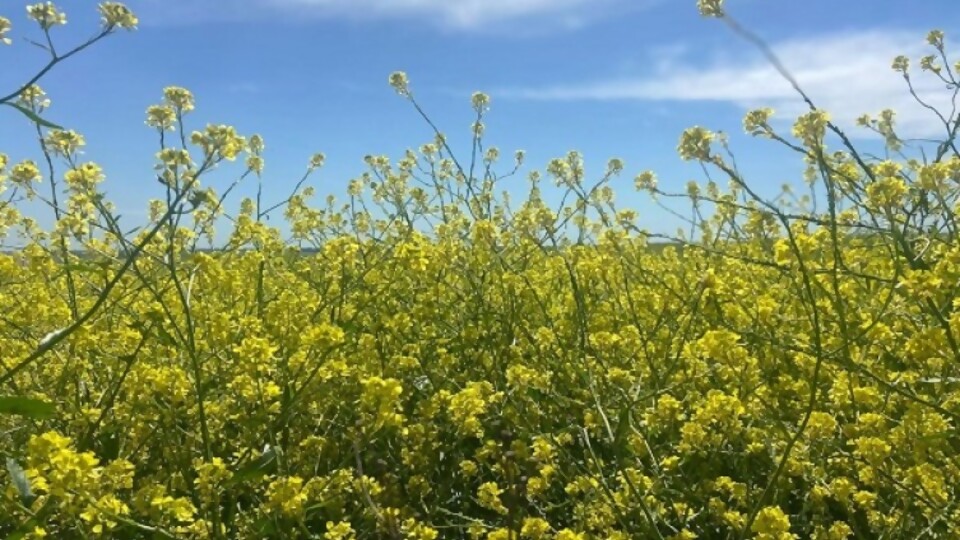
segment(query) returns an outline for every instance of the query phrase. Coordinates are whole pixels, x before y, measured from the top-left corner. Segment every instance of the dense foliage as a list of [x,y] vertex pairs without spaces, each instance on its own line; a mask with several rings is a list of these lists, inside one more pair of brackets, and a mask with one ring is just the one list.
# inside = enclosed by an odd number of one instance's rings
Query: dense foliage
[[[695,234],[663,244],[635,226],[636,212],[616,207],[610,185],[624,169],[615,158],[601,179],[588,181],[577,153],[550,162],[545,175],[529,174],[529,197],[515,203],[497,190],[524,160],[498,175],[499,151],[482,146],[483,116],[490,98],[475,93],[474,160],[459,161],[441,136],[398,161],[371,155],[367,174],[350,182],[348,200],[311,207],[308,177],[324,160],[318,153],[292,196],[271,206],[265,189],[230,214],[224,200],[237,183],[215,190],[202,183],[208,172],[242,158],[236,182],[259,182],[264,141],[216,124],[192,133],[187,126],[195,99],[183,88],[168,88],[146,120],[158,133],[157,180],[165,198],[150,203],[151,221],[139,231],[125,232],[98,186],[104,175],[96,164],[79,160],[83,137],[41,119],[48,104],[37,78],[0,101],[15,105],[41,137],[41,161],[12,163],[0,153],[0,177],[9,194],[0,210],[4,234],[25,240],[25,248],[0,257],[0,448],[9,472],[0,481],[0,532],[10,538],[517,538],[565,540],[615,538],[960,538],[960,310],[956,309],[960,280],[958,119],[944,114],[945,138],[932,152],[912,160],[889,111],[861,122],[884,137],[891,159],[867,158],[813,103],[788,136],[771,127],[769,110],[752,111],[744,129],[793,149],[807,164],[812,196],[792,204],[764,199],[741,177],[722,138],[701,127],[683,132],[678,153],[721,179],[668,194],[647,171],[634,182],[654,200],[686,200]],[[939,31],[928,36],[937,55],[920,60],[923,69],[958,90]],[[103,31],[88,44],[138,21],[122,4],[102,3]],[[30,198],[54,212],[57,227],[45,232],[18,210]],[[52,3],[28,7],[45,35],[65,18]],[[219,226],[229,225],[229,238],[216,253],[196,249]],[[564,196],[561,208],[549,208],[540,192],[546,180]],[[737,27],[717,2],[700,0],[701,12]],[[389,83],[421,111],[402,72]],[[291,238],[265,221],[277,211],[285,214]],[[893,63],[911,84],[905,57]],[[0,17],[0,39],[11,26]]]

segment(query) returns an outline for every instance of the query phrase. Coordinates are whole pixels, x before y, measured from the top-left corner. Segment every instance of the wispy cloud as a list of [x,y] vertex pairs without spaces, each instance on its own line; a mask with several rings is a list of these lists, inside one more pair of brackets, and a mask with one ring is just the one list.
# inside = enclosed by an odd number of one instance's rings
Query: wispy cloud
[[615,3],[621,3],[621,0],[263,0],[263,3],[279,9],[296,10],[307,16],[341,16],[355,18],[395,18],[416,19],[458,29],[477,29],[489,25],[539,17],[548,17],[550,21],[567,26],[579,26],[599,7],[605,7]]
[[342,19],[360,21],[399,20],[450,30],[465,31],[501,31],[533,33],[547,29],[575,29],[617,13],[642,10],[666,0],[215,0],[142,0],[145,8],[151,10],[152,20],[161,24],[171,24],[220,20],[238,20],[253,19],[265,13],[278,14],[294,21],[311,21],[319,19]]
[[[859,31],[813,37],[774,44],[772,48],[801,86],[819,107],[828,110],[840,125],[851,126],[862,113],[876,113],[885,108],[897,110],[899,131],[904,135],[916,137],[943,135],[943,124],[911,96],[901,75],[891,70],[891,60],[900,53],[913,58],[929,53],[923,39],[925,34],[916,32]],[[680,48],[656,61],[652,70],[643,76],[614,78],[583,83],[559,84],[541,87],[504,89],[494,94],[500,97],[536,100],[580,101],[591,100],[633,100],[687,102],[691,101],[729,103],[746,110],[764,106],[774,107],[779,117],[790,119],[808,109],[786,80],[756,52],[746,53],[731,58],[729,52],[698,63]],[[929,74],[919,73],[914,76],[915,89],[925,101],[949,114],[951,92],[945,90],[943,83]]]

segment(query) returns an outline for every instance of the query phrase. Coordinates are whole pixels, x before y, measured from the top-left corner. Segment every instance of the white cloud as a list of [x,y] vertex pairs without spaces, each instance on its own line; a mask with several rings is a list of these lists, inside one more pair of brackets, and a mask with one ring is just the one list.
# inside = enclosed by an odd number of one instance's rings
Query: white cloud
[[619,0],[261,0],[262,5],[309,17],[322,16],[337,16],[355,18],[399,18],[416,20],[456,29],[479,29],[492,25],[513,22],[556,25],[569,28],[579,27],[614,3],[630,3]]
[[631,12],[644,11],[667,0],[138,0],[141,4],[134,6],[150,15],[143,20],[148,24],[165,25],[193,24],[213,21],[256,21],[265,14],[277,15],[282,21],[311,22],[320,19],[334,19],[364,21],[399,21],[409,25],[430,26],[450,31],[464,31],[497,34],[532,35],[559,30],[574,30],[606,18]]
[[[929,53],[923,33],[878,31],[860,31],[781,42],[772,46],[777,55],[817,106],[828,111],[841,126],[852,127],[859,115],[891,108],[897,111],[898,130],[903,136],[918,137],[943,136],[943,124],[912,98],[900,74],[890,70],[891,61],[897,54],[905,54],[915,61],[921,55]],[[705,65],[698,65],[685,54],[674,54],[656,61],[652,73],[639,77],[626,77],[576,84],[506,90],[493,93],[497,96],[537,100],[623,100],[720,102],[732,104],[746,110],[764,106],[774,107],[779,117],[791,119],[808,109],[787,81],[755,51],[731,60],[729,54],[722,60],[715,57]],[[916,72],[913,76],[918,95],[949,115],[951,92],[945,90],[945,85],[930,74]]]

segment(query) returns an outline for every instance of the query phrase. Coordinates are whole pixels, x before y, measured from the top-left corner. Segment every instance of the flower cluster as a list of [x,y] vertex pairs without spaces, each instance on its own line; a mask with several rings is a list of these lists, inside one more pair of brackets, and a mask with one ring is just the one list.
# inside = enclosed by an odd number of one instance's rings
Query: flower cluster
[[[827,148],[839,130],[819,108],[804,114],[782,135],[767,108],[746,114],[743,130],[798,153],[826,200],[763,199],[723,156],[728,143],[723,133],[698,126],[682,132],[677,151],[711,171],[711,182],[679,182],[642,171],[633,183],[658,202],[683,200],[694,208],[694,230],[661,243],[636,225],[640,212],[614,205],[614,185],[628,164],[613,157],[593,182],[581,155],[573,151],[528,174],[529,196],[516,201],[501,193],[500,150],[480,143],[489,96],[473,94],[478,168],[456,159],[442,134],[394,159],[368,155],[366,171],[348,181],[347,201],[311,202],[316,188],[300,188],[276,205],[263,173],[265,140],[216,123],[191,132],[192,93],[170,86],[145,117],[159,144],[147,226],[127,233],[106,199],[103,167],[78,158],[86,143],[81,133],[34,123],[43,135],[38,155],[15,163],[0,153],[0,185],[10,196],[0,209],[0,233],[17,236],[24,248],[0,253],[0,450],[8,466],[0,481],[0,536],[31,538],[297,538],[522,539],[543,540],[753,538],[762,540],[951,537],[960,529],[960,437],[960,157],[951,139],[919,159],[875,159],[850,147]],[[901,155],[912,147],[898,137],[892,111],[861,121]],[[55,207],[56,224],[42,231],[18,199],[23,192]],[[105,1],[99,9],[106,28],[133,28],[138,19],[120,4]],[[34,115],[50,104],[41,88],[29,85],[15,99]],[[28,9],[45,30],[66,20],[49,2]],[[253,174],[259,196],[227,200],[236,185]],[[396,71],[388,81],[406,100],[414,101],[407,75]],[[699,1],[703,15],[728,18],[720,0]],[[942,61],[920,60],[931,76],[954,77]],[[219,233],[225,239],[216,251],[202,251],[198,243]],[[309,159],[305,179],[325,161],[319,153]],[[945,48],[942,32],[927,37],[937,51]],[[0,40],[11,25],[0,18]],[[556,184],[542,189],[542,173]]]

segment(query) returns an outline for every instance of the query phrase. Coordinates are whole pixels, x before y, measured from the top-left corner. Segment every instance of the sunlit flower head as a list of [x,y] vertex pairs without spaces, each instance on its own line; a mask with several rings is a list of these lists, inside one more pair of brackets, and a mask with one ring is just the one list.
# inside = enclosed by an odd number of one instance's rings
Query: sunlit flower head
[[409,81],[406,73],[402,71],[396,71],[391,73],[388,80],[391,87],[393,87],[397,93],[403,96],[409,96]]
[[265,164],[263,157],[259,155],[252,154],[247,157],[246,161],[246,165],[248,169],[258,175],[262,174]]
[[68,186],[77,190],[88,190],[93,188],[104,180],[105,176],[100,166],[95,163],[87,162],[67,171],[63,177]]
[[148,126],[154,127],[160,130],[171,130],[175,129],[176,121],[176,113],[172,106],[168,105],[152,105],[146,110],[147,118],[145,122]]
[[794,124],[792,132],[795,137],[803,141],[806,146],[811,147],[819,144],[822,140],[825,134],[827,126],[830,120],[830,116],[827,112],[820,110],[816,110],[804,114],[799,117]]
[[944,32],[940,30],[934,29],[929,32],[926,39],[928,44],[938,49],[942,49],[944,46],[944,42],[945,36]]
[[650,171],[644,171],[636,176],[634,184],[637,190],[644,191],[654,191],[657,187],[657,178],[654,172]]
[[39,85],[34,84],[25,88],[20,94],[17,99],[17,103],[32,110],[41,110],[50,106],[51,102],[45,93]]
[[210,158],[232,161],[247,148],[247,140],[238,134],[233,126],[208,124],[204,131],[193,131],[190,139],[192,143],[202,148],[204,155]]
[[193,94],[187,89],[180,87],[171,86],[164,89],[164,100],[181,114],[193,111],[195,106]]
[[760,538],[771,540],[779,540],[783,538],[790,538],[786,536],[790,529],[790,521],[788,516],[778,507],[766,507],[760,511],[750,530],[757,532]]
[[126,5],[118,2],[104,2],[99,5],[99,9],[103,25],[109,28],[116,27],[131,30],[135,29],[138,23],[138,19]]
[[721,17],[724,15],[723,6],[724,0],[698,0],[697,5],[701,15],[707,17]]
[[935,73],[940,73],[942,68],[938,65],[937,61],[937,57],[934,55],[926,55],[920,58],[920,66],[923,71],[929,71]]
[[23,186],[41,180],[41,173],[36,163],[31,160],[26,160],[14,165],[10,171],[10,179],[16,184]]
[[893,61],[891,66],[893,70],[902,73],[906,74],[909,69],[909,58],[903,55],[898,55],[900,56],[895,57]]
[[12,24],[10,20],[4,17],[0,17],[0,42],[6,45],[10,45],[12,43],[11,39],[7,35],[12,28]]
[[69,130],[51,130],[48,134],[44,141],[45,145],[52,153],[65,157],[70,156],[78,152],[86,143],[84,137],[75,131]]
[[27,11],[29,18],[35,21],[46,31],[56,25],[62,25],[66,24],[67,20],[66,16],[56,5],[51,2],[39,3],[27,6]]
[[248,148],[251,153],[256,154],[261,154],[265,147],[264,141],[261,135],[257,134],[253,134],[250,138],[248,142]]
[[768,123],[770,118],[774,112],[772,108],[762,108],[749,111],[745,116],[743,122],[744,131],[749,134],[756,136],[763,135],[768,136],[772,133]]
[[487,94],[478,91],[473,93],[471,98],[471,102],[474,109],[479,113],[481,113],[485,111],[489,108],[490,100],[489,96]]
[[686,161],[693,160],[709,160],[711,152],[711,144],[717,136],[714,133],[700,126],[686,129],[682,134],[678,149],[681,158]]
[[623,171],[624,167],[624,162],[619,158],[612,158],[608,161],[607,168],[607,174],[616,175]]

